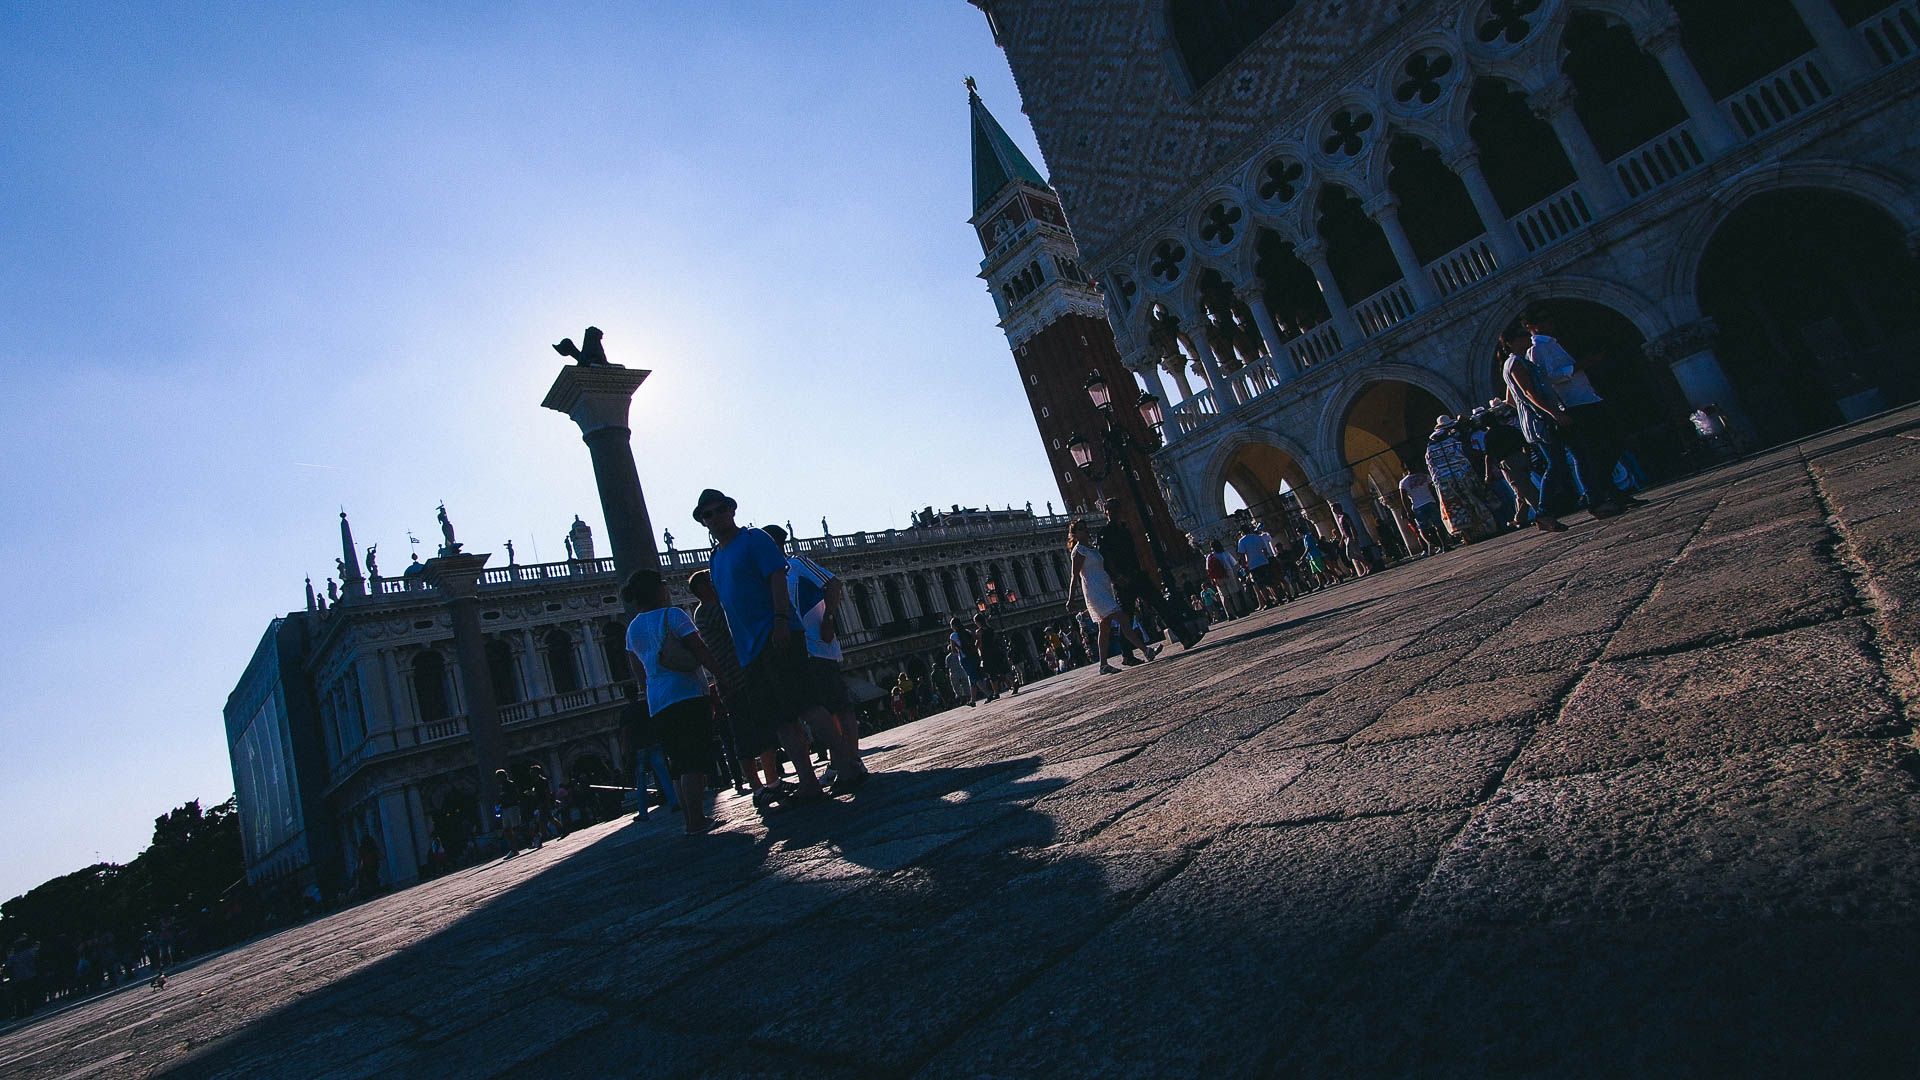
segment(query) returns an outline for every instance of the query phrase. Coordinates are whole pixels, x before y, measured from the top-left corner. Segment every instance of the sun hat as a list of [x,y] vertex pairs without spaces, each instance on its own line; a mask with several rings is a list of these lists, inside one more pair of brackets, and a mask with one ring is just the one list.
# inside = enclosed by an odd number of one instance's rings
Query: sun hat
[[696,522],[704,524],[703,517],[708,508],[724,505],[730,509],[737,509],[737,502],[716,489],[705,489],[700,494],[693,512],[693,517]]

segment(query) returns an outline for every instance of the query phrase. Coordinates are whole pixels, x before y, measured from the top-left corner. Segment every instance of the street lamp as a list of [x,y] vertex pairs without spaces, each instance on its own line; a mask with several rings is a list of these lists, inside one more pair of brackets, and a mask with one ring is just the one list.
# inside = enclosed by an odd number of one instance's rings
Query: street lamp
[[1096,484],[1105,480],[1118,464],[1124,474],[1136,513],[1142,524],[1157,571],[1164,576],[1170,561],[1153,526],[1132,458],[1134,453],[1151,454],[1159,449],[1164,418],[1160,400],[1150,392],[1140,396],[1137,410],[1151,433],[1146,441],[1139,439],[1116,419],[1112,390],[1106,379],[1096,371],[1090,374],[1083,387],[1106,423],[1098,439],[1106,448],[1107,458],[1105,465],[1096,469],[1093,441],[1076,432],[1070,437],[1067,448],[1076,466]]

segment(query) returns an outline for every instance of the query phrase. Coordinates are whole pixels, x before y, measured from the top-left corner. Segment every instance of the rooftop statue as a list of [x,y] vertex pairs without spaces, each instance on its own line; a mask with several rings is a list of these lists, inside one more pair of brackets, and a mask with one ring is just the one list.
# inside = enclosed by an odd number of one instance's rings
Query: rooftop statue
[[443,502],[438,506],[437,519],[445,540],[439,554],[443,556],[460,554],[461,545],[455,538],[455,534]]
[[611,366],[601,345],[603,334],[599,328],[588,326],[583,333],[581,346],[576,347],[571,338],[563,338],[561,342],[553,346],[556,352],[565,357],[573,358],[582,366]]
[[365,556],[366,570],[368,578],[379,578],[376,558],[377,544],[368,546]]

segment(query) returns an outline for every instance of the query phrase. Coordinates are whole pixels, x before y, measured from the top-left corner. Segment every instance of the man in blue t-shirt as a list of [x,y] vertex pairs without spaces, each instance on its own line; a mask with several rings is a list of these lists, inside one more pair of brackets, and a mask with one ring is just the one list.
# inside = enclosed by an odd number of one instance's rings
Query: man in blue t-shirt
[[703,490],[692,515],[713,534],[716,543],[709,570],[736,649],[747,690],[775,730],[797,772],[800,791],[789,801],[810,802],[826,797],[810,761],[802,720],[826,716],[826,710],[812,703],[806,677],[804,649],[791,628],[792,617],[785,555],[766,533],[758,529],[741,530],[734,519],[738,503],[715,489]]

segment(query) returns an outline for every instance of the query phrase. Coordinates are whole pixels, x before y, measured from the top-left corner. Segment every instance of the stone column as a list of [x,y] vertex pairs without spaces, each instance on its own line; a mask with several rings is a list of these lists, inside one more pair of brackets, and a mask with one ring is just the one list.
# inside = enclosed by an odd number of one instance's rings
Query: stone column
[[1171,369],[1170,374],[1181,391],[1182,401],[1190,400],[1194,395],[1191,386],[1184,359],[1177,366]]
[[1838,83],[1848,87],[1866,79],[1877,69],[1874,59],[1861,39],[1838,13],[1831,0],[1792,0],[1794,6],[1816,42]]
[[412,883],[419,878],[418,849],[414,841],[412,823],[405,790],[392,790],[379,795],[376,803],[388,884],[398,885]]
[[506,766],[504,740],[498,708],[487,670],[477,597],[478,580],[490,556],[483,554],[442,555],[423,564],[427,578],[446,601],[451,618],[460,681],[466,695],[469,735],[476,751],[482,831],[491,831],[491,808],[500,801],[493,771]]
[[659,569],[658,551],[632,453],[629,417],[631,397],[650,372],[612,364],[574,365],[564,367],[543,400],[543,407],[566,413],[579,425],[590,453],[617,574],[622,581],[636,569]]
[[538,646],[530,628],[523,627],[516,629],[522,640],[523,674],[522,696],[524,700],[531,702],[549,696],[552,691],[546,683],[539,661]]
[[1368,201],[1364,207],[1367,214],[1381,227],[1403,274],[1403,279],[1417,308],[1425,309],[1437,304],[1440,298],[1436,288],[1419,261],[1398,217],[1398,200],[1390,194],[1382,194]]
[[1363,337],[1340,289],[1327,257],[1326,243],[1319,240],[1296,249],[1295,255],[1312,270],[1329,310],[1330,319],[1340,337],[1343,348],[1355,346]]
[[[1200,362],[1215,396],[1216,406],[1222,414],[1237,407],[1239,402],[1232,385],[1220,370],[1215,356],[1206,338],[1206,319],[1202,316],[1194,316],[1190,318],[1193,330],[1183,332],[1183,336]],[[1183,325],[1188,323],[1189,316],[1182,316]]]
[[1626,194],[1617,177],[1601,157],[1573,107],[1574,96],[1571,82],[1564,79],[1556,85],[1533,96],[1532,101],[1537,111],[1545,117],[1561,142],[1577,174],[1586,198],[1598,215],[1614,210],[1626,202]]
[[1283,363],[1283,358],[1287,356],[1285,345],[1265,300],[1263,289],[1250,287],[1236,293],[1237,297],[1246,304],[1253,317],[1277,376],[1283,369],[1289,372],[1295,371],[1291,363]]
[[610,676],[605,669],[605,660],[595,623],[590,620],[583,620],[577,624],[580,628],[579,636],[582,643],[582,653],[580,666],[583,688],[590,688],[603,685],[610,681]]
[[1696,407],[1717,406],[1733,426],[1735,434],[1748,445],[1754,445],[1758,435],[1717,357],[1718,327],[1712,319],[1702,319],[1684,325],[1644,344],[1641,349],[1651,360],[1668,364],[1688,403]]
[[1516,231],[1500,207],[1482,169],[1477,149],[1471,142],[1464,142],[1449,150],[1443,157],[1444,161],[1461,179],[1485,227],[1489,244],[1503,269],[1524,257],[1525,251]]
[[1353,472],[1349,469],[1340,469],[1327,473],[1312,482],[1314,490],[1337,504],[1348,516],[1357,530],[1364,548],[1377,549],[1378,543],[1353,493],[1356,480]]
[[[1669,17],[1642,37],[1640,44],[1662,67],[1693,124],[1703,148],[1710,157],[1716,157],[1738,146],[1740,138],[1729,117],[1714,98],[1683,47],[1681,28],[1678,18],[1669,12]],[[1824,6],[1827,0],[1814,0]]]

